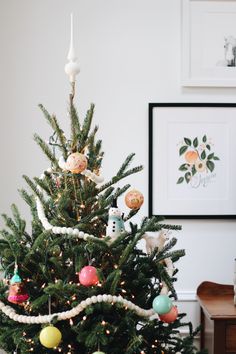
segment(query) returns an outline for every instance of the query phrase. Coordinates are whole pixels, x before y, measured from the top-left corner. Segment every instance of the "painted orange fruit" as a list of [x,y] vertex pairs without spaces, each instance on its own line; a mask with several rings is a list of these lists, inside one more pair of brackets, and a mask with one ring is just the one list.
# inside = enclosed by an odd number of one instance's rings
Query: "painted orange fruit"
[[185,160],[190,164],[194,164],[198,158],[198,155],[196,151],[189,151],[187,152],[186,152],[185,156]]

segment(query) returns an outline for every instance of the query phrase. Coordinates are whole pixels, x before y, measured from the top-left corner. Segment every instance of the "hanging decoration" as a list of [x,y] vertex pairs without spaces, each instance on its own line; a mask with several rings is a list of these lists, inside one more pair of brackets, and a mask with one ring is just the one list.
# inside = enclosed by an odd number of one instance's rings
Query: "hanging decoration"
[[70,154],[67,159],[66,162],[66,169],[70,171],[71,173],[76,174],[80,173],[86,169],[87,167],[87,160],[86,156],[78,152],[73,152],[75,153]]
[[79,280],[81,284],[87,287],[97,285],[99,281],[97,273],[97,269],[94,267],[90,265],[88,266],[83,267],[79,273]]
[[106,236],[112,237],[111,238],[113,242],[121,233],[125,231],[123,216],[123,215],[117,206],[117,200],[116,197],[113,201],[111,206],[109,210],[108,222],[106,230]]
[[28,300],[29,296],[25,289],[24,283],[18,273],[18,266],[17,264],[15,265],[14,274],[12,278],[11,277],[10,284],[8,297],[8,301],[15,304],[21,304]]
[[178,315],[178,311],[177,306],[172,306],[172,307],[169,312],[165,314],[159,315],[160,320],[163,322],[167,323],[171,323],[175,321],[177,319]]
[[55,313],[47,315],[31,316],[22,315],[18,315],[15,310],[10,306],[6,305],[0,300],[0,310],[7,316],[13,320],[20,323],[35,324],[35,323],[40,324],[49,324],[56,315],[58,321],[67,320],[71,318],[75,317],[85,310],[85,308],[92,305],[92,304],[99,303],[103,302],[113,304],[113,305],[117,303],[122,304],[125,308],[136,312],[138,316],[143,317],[147,317],[151,319],[154,314],[155,316],[155,311],[152,309],[144,309],[136,305],[130,301],[125,299],[121,295],[117,296],[114,296],[110,294],[99,295],[90,297],[82,301],[76,306],[70,310],[62,312]]
[[[96,184],[99,184],[103,182],[104,180],[104,178],[102,176],[98,175],[95,173],[86,168],[80,172],[83,175],[88,178]],[[58,164],[60,168],[64,171],[70,171],[68,168],[67,162],[65,160],[63,156],[61,156],[58,161]],[[50,169],[46,172],[52,173],[52,170]]]
[[153,309],[158,315],[162,315],[168,313],[170,310],[172,306],[172,302],[169,296],[161,294],[154,298],[153,303]]
[[137,190],[133,189],[126,194],[125,198],[125,202],[128,208],[135,210],[139,209],[142,205],[144,201],[144,198],[142,193]]
[[58,346],[61,341],[62,337],[62,335],[59,329],[58,328],[53,326],[54,325],[49,325],[41,330],[39,337],[41,343],[44,347],[49,348],[54,348]]

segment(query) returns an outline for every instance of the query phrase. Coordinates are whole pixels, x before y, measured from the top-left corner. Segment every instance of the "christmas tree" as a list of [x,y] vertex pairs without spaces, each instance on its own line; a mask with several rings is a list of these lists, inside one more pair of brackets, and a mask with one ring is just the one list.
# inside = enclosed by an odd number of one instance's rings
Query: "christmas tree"
[[[74,53],[72,40],[66,68],[72,85],[72,91],[70,95],[69,110],[71,133],[66,137],[55,115],[51,115],[41,104],[40,108],[52,129],[52,135],[47,143],[35,133],[35,140],[48,159],[51,167],[46,169],[40,177],[31,178],[24,176],[30,191],[23,189],[19,192],[30,208],[32,216],[30,232],[26,230],[26,222],[22,219],[16,206],[12,205],[12,217],[3,215],[7,228],[1,231],[0,248],[1,265],[5,275],[0,285],[0,346],[8,353],[43,353],[118,354],[125,353],[188,354],[199,353],[192,343],[197,332],[192,329],[192,325],[183,321],[184,314],[179,314],[173,302],[177,297],[173,284],[176,280],[177,269],[173,264],[184,255],[184,250],[172,250],[176,243],[176,238],[169,239],[171,230],[180,230],[180,226],[166,225],[162,217],[143,218],[139,226],[131,220],[137,214],[143,202],[143,195],[128,184],[121,186],[121,180],[142,170],[142,166],[130,167],[135,154],[130,154],[110,181],[104,182],[100,174],[103,156],[101,140],[95,139],[99,127],[91,125],[95,107],[93,103],[81,123],[74,103],[75,87],[75,77],[78,72],[78,66]],[[129,210],[125,216],[118,208],[119,202],[123,197]],[[189,335],[183,338],[180,334],[180,327],[188,325]],[[146,242],[146,252],[137,245],[142,237]]]

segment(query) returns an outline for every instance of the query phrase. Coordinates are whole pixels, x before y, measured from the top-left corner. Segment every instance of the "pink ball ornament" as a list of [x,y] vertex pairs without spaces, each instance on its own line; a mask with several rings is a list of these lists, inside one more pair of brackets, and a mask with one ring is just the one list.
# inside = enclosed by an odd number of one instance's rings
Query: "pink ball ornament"
[[126,204],[128,208],[135,210],[139,209],[142,205],[144,201],[144,198],[142,193],[137,190],[133,189],[126,194],[125,199],[125,204]]
[[97,285],[97,284],[99,281],[97,274],[97,271],[95,267],[91,266],[84,266],[79,273],[79,280],[81,284],[88,287],[90,286]]
[[78,152],[76,152],[69,155],[66,162],[66,169],[75,174],[77,173],[81,173],[83,171],[87,168],[87,158],[82,154]]
[[171,323],[175,321],[177,319],[178,315],[178,311],[177,306],[172,306],[171,310],[167,313],[162,315],[159,315],[160,320],[163,322],[167,323]]

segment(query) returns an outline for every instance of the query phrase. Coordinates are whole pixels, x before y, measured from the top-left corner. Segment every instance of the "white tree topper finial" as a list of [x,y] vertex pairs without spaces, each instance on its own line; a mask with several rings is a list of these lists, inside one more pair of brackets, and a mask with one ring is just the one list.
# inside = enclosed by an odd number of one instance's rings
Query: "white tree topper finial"
[[70,82],[73,83],[76,81],[76,76],[79,72],[80,70],[77,58],[75,52],[74,45],[73,26],[73,15],[71,12],[71,31],[70,42],[70,46],[67,58],[69,62],[65,65],[65,71],[66,73],[69,77]]

